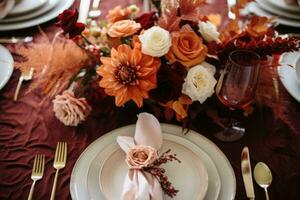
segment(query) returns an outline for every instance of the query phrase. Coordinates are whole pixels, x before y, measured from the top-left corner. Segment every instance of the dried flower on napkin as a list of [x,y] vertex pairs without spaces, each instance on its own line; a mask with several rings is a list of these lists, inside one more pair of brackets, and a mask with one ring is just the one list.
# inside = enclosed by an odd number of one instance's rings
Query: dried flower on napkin
[[76,126],[80,123],[84,121],[89,114],[91,110],[91,108],[88,104],[85,98],[77,98],[75,97],[73,92],[67,90],[65,91],[64,91],[62,95],[57,95],[53,101],[53,110],[55,114],[56,117],[63,123],[67,126]]
[[171,149],[170,151],[170,149],[165,152],[156,160],[153,163],[146,167],[144,167],[144,170],[147,171],[158,178],[158,179],[165,194],[166,194],[172,198],[175,197],[179,190],[177,190],[173,187],[171,182],[169,181],[167,176],[165,174],[166,171],[161,167],[159,167],[163,164],[165,164],[168,162],[176,161],[180,163],[182,162],[176,157],[178,155],[174,154],[170,154]]

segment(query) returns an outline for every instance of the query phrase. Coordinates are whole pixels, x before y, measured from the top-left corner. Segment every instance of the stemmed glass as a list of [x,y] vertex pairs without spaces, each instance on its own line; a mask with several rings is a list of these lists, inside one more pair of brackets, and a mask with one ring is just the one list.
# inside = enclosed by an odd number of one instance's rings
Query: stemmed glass
[[[245,50],[238,50],[231,53],[228,59],[224,70],[222,71],[216,87],[216,92],[217,96],[222,103],[231,110],[242,109],[246,107],[254,101],[256,88],[257,86],[259,71],[260,60],[260,56],[254,52]],[[241,127],[239,122],[235,119],[231,119],[229,124],[226,128],[225,126],[223,131],[215,133],[215,136],[222,141],[235,141],[239,139],[243,136],[245,132],[245,128]]]

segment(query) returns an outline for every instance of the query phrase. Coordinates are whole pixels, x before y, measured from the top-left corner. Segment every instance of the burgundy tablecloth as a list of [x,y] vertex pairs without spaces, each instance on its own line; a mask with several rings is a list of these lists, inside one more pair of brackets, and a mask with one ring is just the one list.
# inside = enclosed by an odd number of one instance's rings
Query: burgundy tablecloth
[[[71,199],[69,189],[71,171],[77,159],[86,146],[103,134],[117,127],[127,124],[133,123],[136,119],[135,115],[130,113],[125,116],[123,121],[118,124],[107,123],[109,119],[104,116],[90,116],[85,123],[75,128],[65,126],[56,119],[53,114],[51,101],[36,91],[25,95],[28,82],[22,88],[19,101],[15,104],[12,99],[19,75],[19,71],[15,71],[10,81],[0,93],[0,199],[26,199],[32,182],[30,178],[34,155],[38,153],[46,154],[46,166],[44,176],[36,185],[34,199],[49,199],[55,171],[53,167],[53,159],[57,141],[68,141],[68,161],[66,167],[60,171],[57,188],[56,199],[62,200]],[[239,141],[232,143],[223,143],[214,138],[207,119],[199,118],[191,127],[202,133],[215,142],[226,155],[231,163],[235,172],[237,183],[237,190],[236,199],[246,199],[245,192],[240,171],[240,153],[243,146],[247,144],[250,148],[252,167],[259,161],[265,161],[273,171],[274,180],[270,188],[270,198],[281,200],[295,200],[300,199],[300,136],[293,132],[267,115],[262,112],[258,112],[246,119],[247,131],[246,136]],[[102,11],[105,13],[108,9],[120,4],[142,3],[138,0],[103,0],[101,4]],[[226,14],[225,1],[215,0],[215,4],[209,8]],[[51,21],[41,27],[50,34],[56,31]],[[264,191],[255,184],[256,199],[264,199]],[[34,32],[36,27],[22,31],[2,33],[8,35],[25,34],[29,31]],[[295,109],[299,109],[299,104],[295,103]],[[300,112],[298,116],[300,124]]]

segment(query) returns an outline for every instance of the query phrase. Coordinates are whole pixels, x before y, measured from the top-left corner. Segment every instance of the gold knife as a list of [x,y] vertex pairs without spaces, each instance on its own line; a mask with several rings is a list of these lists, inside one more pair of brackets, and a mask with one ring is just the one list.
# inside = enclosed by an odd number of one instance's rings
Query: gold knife
[[254,200],[255,198],[253,183],[251,168],[250,159],[249,149],[247,146],[243,148],[241,155],[241,165],[242,175],[246,192],[247,197],[251,200]]

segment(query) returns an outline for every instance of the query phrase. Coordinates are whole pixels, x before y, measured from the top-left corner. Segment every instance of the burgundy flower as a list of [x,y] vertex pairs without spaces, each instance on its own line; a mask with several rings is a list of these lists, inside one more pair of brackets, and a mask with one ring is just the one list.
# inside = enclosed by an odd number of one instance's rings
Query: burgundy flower
[[150,91],[150,97],[155,100],[162,103],[166,103],[171,100],[177,100],[181,95],[182,87],[184,80],[185,77],[187,73],[185,67],[181,64],[178,62],[176,62],[171,65],[163,64],[160,68],[157,75],[157,88],[153,90]]
[[136,22],[141,24],[141,28],[146,30],[147,29],[152,28],[150,27],[154,26],[154,23],[156,19],[156,12],[148,12],[150,13],[145,13],[139,17],[135,19]]
[[69,34],[69,37],[72,38],[76,36],[81,34],[81,32],[85,29],[85,25],[82,23],[78,23],[77,21],[78,17],[78,13],[77,9],[72,9],[74,10],[64,10],[64,12],[60,14],[59,13],[58,19],[59,21],[55,24],[57,25],[63,29],[64,33],[65,34]]

